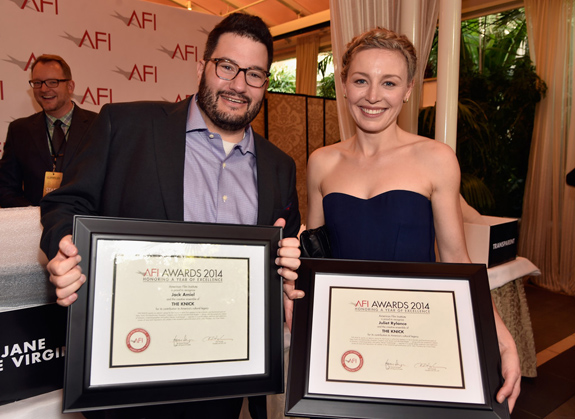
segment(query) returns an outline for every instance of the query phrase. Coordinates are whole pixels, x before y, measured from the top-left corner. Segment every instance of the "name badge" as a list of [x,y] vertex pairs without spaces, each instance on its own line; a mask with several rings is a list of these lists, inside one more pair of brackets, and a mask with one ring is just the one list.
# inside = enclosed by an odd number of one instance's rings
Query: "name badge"
[[61,184],[63,176],[63,172],[45,172],[45,178],[43,192],[43,196],[59,188]]

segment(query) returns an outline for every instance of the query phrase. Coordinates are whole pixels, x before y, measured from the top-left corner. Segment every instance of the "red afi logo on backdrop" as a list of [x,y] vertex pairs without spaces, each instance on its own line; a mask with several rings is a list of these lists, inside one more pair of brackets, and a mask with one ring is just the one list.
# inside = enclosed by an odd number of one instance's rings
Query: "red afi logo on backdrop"
[[156,66],[147,65],[143,65],[141,72],[136,63],[135,64],[129,77],[128,80],[136,79],[143,82],[152,81],[148,79],[148,76],[153,76],[153,81],[157,84],[158,75]]
[[155,14],[147,12],[141,12],[141,19],[138,14],[135,10],[134,10],[128,22],[127,26],[131,26],[134,25],[142,29],[147,29],[146,24],[153,24],[153,30],[156,31],[156,22],[157,18]]
[[178,94],[178,96],[176,98],[175,102],[179,102],[190,97],[192,95],[186,94],[185,97],[183,97],[182,96]]
[[88,103],[99,106],[105,103],[113,103],[112,96],[112,88],[101,88],[91,89],[88,87],[82,97],[80,104]]
[[24,9],[27,5],[31,8],[35,9],[37,12],[44,13],[45,11],[44,6],[50,6],[50,8],[54,10],[56,15],[58,15],[58,0],[24,0],[23,5],[22,3],[21,9]]
[[30,68],[32,64],[33,64],[36,59],[34,53],[32,53],[29,58],[24,68],[23,69],[26,73]]
[[188,59],[188,55],[193,55],[195,59],[196,63],[198,61],[197,54],[197,46],[191,45],[183,45],[183,49],[178,43],[173,53],[171,58],[173,59],[177,56],[181,58],[182,60],[187,61]]
[[90,36],[90,33],[86,30],[78,47],[82,47],[85,43],[85,45],[89,45],[92,49],[96,49],[96,50],[100,48],[100,43],[104,44],[104,46],[108,45],[107,46],[108,51],[111,51],[111,34],[104,32],[97,32],[99,31],[94,32],[93,36]]

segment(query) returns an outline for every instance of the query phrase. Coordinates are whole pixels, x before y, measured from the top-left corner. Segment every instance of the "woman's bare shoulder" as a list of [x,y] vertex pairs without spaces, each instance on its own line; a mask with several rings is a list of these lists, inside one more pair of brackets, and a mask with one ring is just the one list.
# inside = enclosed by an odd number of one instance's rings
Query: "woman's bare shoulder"
[[340,158],[345,151],[345,146],[342,141],[337,143],[319,148],[312,152],[309,158],[309,163],[314,164],[325,164],[327,165],[332,164]]
[[443,163],[447,163],[456,161],[456,156],[452,148],[448,145],[442,142],[422,136],[414,136],[418,139],[413,143],[414,151],[418,156],[418,157],[433,164]]
[[458,191],[461,173],[457,157],[453,149],[448,145],[442,142],[436,140],[420,137],[424,139],[416,146],[414,153],[417,164],[430,182],[432,186],[432,195],[439,190],[456,188]]

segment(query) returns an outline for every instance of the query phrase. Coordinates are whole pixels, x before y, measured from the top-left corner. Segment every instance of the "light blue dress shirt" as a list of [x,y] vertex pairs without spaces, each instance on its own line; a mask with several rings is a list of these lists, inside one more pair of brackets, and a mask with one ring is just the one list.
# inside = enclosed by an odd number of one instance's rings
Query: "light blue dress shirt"
[[194,98],[190,103],[186,128],[186,143],[184,177],[184,221],[254,225],[257,223],[258,200],[255,146],[252,128],[247,126],[243,140],[234,146],[226,157],[221,136],[208,130]]

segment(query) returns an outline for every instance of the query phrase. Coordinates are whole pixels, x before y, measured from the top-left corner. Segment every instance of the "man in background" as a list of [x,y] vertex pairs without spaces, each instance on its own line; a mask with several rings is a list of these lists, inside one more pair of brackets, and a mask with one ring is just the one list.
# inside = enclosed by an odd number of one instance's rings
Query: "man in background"
[[34,96],[42,111],[28,117],[15,120],[9,125],[3,155],[0,161],[0,207],[10,207],[37,206],[44,195],[59,186],[63,172],[68,166],[81,139],[97,115],[93,112],[81,109],[71,100],[75,85],[72,79],[71,69],[63,59],[56,55],[40,55],[31,66],[31,79],[29,83],[33,90]]
[[[65,175],[63,186],[46,197],[41,203],[43,231],[41,246],[50,260],[48,267],[51,282],[55,285],[59,305],[68,306],[78,298],[76,292],[87,279],[78,266],[80,259],[70,236],[75,214],[199,222],[283,226],[285,238],[281,241],[276,263],[284,280],[285,301],[303,296],[293,286],[299,264],[299,242],[296,237],[301,225],[296,188],[296,169],[293,159],[253,131],[250,124],[260,110],[268,82],[269,70],[273,56],[273,42],[268,29],[260,18],[235,12],[223,20],[209,33],[203,59],[198,62],[199,92],[188,100],[176,103],[158,102],[141,102],[105,105],[82,143],[77,157]],[[192,418],[237,419],[241,408],[242,398],[108,411],[93,417],[116,418]],[[266,417],[265,396],[250,400],[250,411],[254,419]]]

